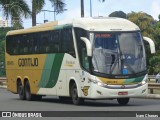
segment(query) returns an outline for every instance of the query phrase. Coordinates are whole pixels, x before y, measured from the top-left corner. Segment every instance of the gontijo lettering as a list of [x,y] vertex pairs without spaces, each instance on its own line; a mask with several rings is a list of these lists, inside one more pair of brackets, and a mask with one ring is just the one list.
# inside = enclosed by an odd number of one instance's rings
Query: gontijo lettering
[[31,67],[38,66],[38,58],[20,58],[19,57],[18,62],[19,67]]

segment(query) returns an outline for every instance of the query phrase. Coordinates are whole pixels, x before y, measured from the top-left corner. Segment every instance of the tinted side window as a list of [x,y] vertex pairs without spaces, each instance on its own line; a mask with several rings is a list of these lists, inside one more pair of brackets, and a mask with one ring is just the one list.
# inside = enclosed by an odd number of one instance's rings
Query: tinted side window
[[7,52],[12,55],[16,55],[31,54],[38,54],[55,53],[68,53],[75,57],[74,43],[73,42],[72,29],[63,29],[61,30],[56,30],[41,32],[36,33],[20,34],[22,35],[7,36],[6,44]]
[[12,54],[13,52],[13,51],[15,44],[13,38],[13,36],[7,36],[6,39],[6,49],[7,53]]
[[21,40],[21,36],[17,35],[13,35],[15,36],[8,36],[6,42],[7,51],[9,54],[13,54],[17,55],[21,53],[22,53],[22,49],[20,48],[22,48],[22,44],[20,38]]
[[38,52],[43,53],[48,53],[49,51],[49,44],[48,44],[51,37],[50,36],[50,31],[46,31],[48,32],[40,32],[42,33],[38,35],[40,35],[40,42],[39,40],[40,44],[40,48],[39,46],[40,51]]
[[32,45],[32,54],[35,54],[40,53],[40,48],[39,44],[40,38],[39,40],[40,36],[40,33],[33,33],[33,34],[30,39],[31,39]]
[[50,51],[48,51],[52,53],[56,53],[60,52],[60,31],[51,31],[51,39],[49,41],[49,45]]
[[72,29],[64,29],[61,31],[62,33],[61,32],[62,36],[62,52],[71,54],[71,55],[75,57],[75,53],[74,44],[73,40]]

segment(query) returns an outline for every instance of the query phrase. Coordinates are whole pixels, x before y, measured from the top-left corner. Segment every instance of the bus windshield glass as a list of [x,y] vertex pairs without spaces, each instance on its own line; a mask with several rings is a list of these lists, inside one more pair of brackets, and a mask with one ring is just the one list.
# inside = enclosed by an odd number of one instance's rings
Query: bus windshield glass
[[94,34],[93,51],[92,61],[94,72],[102,73],[105,74],[124,75],[134,74],[142,72],[146,70],[146,60],[144,47],[142,39],[141,34],[140,32],[134,32],[114,33],[106,33],[98,32]]

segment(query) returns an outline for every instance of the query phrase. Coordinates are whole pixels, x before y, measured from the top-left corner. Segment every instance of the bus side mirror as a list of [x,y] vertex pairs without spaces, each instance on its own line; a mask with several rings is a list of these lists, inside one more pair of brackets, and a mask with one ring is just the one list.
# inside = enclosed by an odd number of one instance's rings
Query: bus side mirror
[[152,39],[151,39],[147,37],[143,37],[143,39],[149,43],[150,47],[151,54],[154,54],[156,52],[155,49],[155,45]]
[[91,43],[88,39],[84,37],[80,37],[81,40],[86,44],[87,54],[88,56],[92,56],[92,48]]

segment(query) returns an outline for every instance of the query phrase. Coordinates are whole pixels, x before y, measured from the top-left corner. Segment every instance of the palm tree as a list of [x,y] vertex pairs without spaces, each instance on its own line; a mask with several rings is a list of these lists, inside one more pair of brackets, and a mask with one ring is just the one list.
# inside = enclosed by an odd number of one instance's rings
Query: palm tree
[[[81,17],[84,17],[84,0],[81,0]],[[105,0],[98,0],[101,2],[105,2]]]
[[11,18],[11,22],[12,26],[16,26],[16,29],[18,29],[22,27],[22,23],[23,23],[22,19],[23,17],[28,18],[30,17],[31,13],[30,9],[29,8],[29,7],[25,1],[26,0],[20,0],[17,2],[14,0],[0,0],[0,4],[2,8],[3,14],[6,17],[7,21],[10,17]]
[[[32,0],[32,26],[35,26],[36,24],[36,14],[40,13],[43,8],[45,4],[45,0]],[[54,11],[58,14],[63,12],[65,6],[65,2],[64,4],[63,0],[49,0],[54,8]]]

